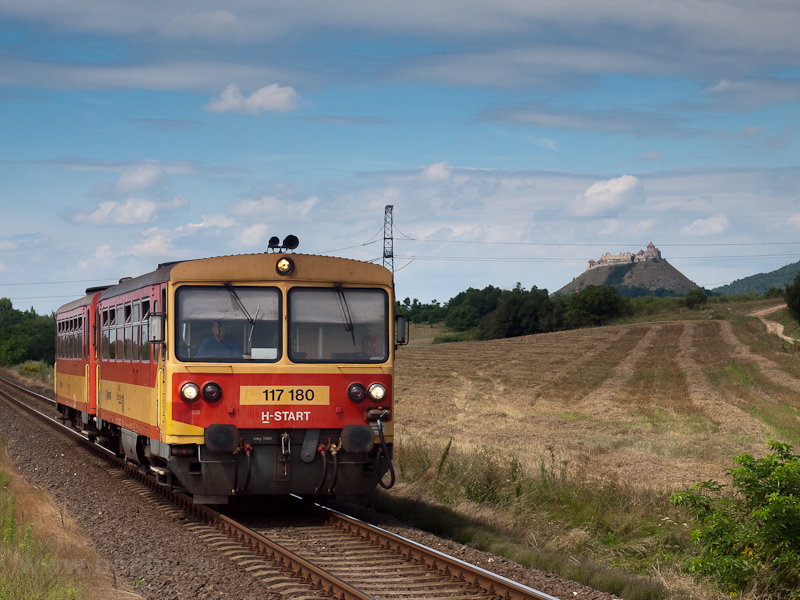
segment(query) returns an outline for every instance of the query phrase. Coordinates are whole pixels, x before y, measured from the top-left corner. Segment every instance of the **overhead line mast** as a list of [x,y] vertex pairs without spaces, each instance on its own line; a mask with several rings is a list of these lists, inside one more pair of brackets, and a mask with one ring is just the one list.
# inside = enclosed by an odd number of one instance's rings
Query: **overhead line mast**
[[383,262],[383,266],[389,269],[394,277],[394,265],[393,242],[393,205],[386,205],[385,209],[384,228],[384,239]]

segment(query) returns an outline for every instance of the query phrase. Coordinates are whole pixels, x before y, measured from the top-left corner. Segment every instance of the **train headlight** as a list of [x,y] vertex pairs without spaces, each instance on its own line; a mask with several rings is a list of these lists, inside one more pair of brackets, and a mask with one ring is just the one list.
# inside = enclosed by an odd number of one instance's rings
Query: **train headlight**
[[180,392],[181,396],[185,401],[190,402],[194,402],[200,396],[200,391],[197,385],[193,383],[185,383],[181,388]]
[[386,395],[386,388],[382,384],[374,383],[369,386],[368,393],[372,401],[377,402],[383,401]]
[[214,402],[220,399],[222,394],[222,390],[220,386],[214,382],[210,382],[205,384],[202,389],[202,394],[204,399],[209,402]]
[[283,257],[278,260],[276,264],[276,268],[277,272],[281,275],[288,275],[292,273],[294,269],[294,263],[291,258]]
[[353,383],[348,387],[347,394],[350,400],[357,403],[363,401],[366,395],[367,391],[365,387],[360,383]]

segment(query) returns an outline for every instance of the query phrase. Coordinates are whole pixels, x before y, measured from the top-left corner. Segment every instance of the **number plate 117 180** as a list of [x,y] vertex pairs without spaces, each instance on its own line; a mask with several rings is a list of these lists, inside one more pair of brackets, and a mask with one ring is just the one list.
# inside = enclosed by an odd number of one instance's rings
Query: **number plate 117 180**
[[249,405],[272,406],[276,405],[293,406],[324,405],[329,405],[329,386],[240,386],[240,405]]

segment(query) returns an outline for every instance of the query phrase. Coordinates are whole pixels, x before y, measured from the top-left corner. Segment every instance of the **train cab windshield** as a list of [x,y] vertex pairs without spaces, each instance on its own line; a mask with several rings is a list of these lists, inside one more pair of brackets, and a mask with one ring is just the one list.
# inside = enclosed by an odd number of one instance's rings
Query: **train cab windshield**
[[276,288],[233,286],[228,284],[223,287],[180,287],[176,293],[177,337],[176,357],[183,361],[206,361],[221,362],[252,360],[274,362],[281,357],[281,321],[280,317],[281,295]]
[[289,330],[288,351],[290,360],[294,362],[337,363],[383,363],[389,358],[388,296],[385,291],[378,289],[357,289],[338,286],[333,288],[294,288],[289,291],[288,314]]
[[[281,317],[282,296],[277,288],[237,286],[227,285],[220,287],[183,286],[176,291],[176,357],[182,361],[230,362],[247,361],[276,362],[283,356]],[[345,288],[339,286],[332,288],[316,288],[296,287],[288,291],[288,356],[291,361],[301,363],[382,363],[389,359],[388,295],[384,290]]]

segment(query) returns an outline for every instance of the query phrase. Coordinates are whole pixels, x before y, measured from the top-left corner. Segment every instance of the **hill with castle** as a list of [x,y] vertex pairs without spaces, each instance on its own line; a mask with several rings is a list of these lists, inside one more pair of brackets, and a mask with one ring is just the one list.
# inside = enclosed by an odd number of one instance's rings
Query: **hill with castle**
[[651,241],[645,249],[641,249],[637,252],[625,252],[618,254],[604,253],[598,260],[589,260],[586,271],[568,284],[555,292],[554,295],[565,295],[574,293],[589,285],[603,285],[616,287],[622,297],[659,296],[685,296],[690,290],[700,288],[664,259],[659,249]]

